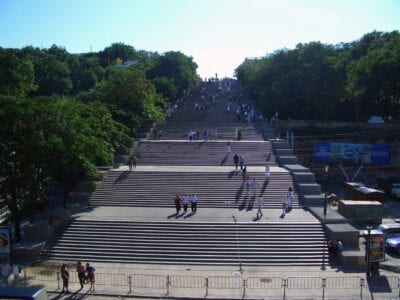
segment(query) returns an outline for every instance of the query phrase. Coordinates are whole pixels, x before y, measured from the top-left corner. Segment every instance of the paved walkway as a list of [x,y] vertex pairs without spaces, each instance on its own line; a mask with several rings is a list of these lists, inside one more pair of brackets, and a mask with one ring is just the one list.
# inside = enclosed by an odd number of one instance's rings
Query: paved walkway
[[[164,166],[146,165],[142,165],[138,164],[136,168],[131,171],[157,172],[194,172],[221,173],[225,173],[229,174],[231,172],[235,171],[235,169],[234,166]],[[246,169],[248,173],[254,172],[257,173],[265,173],[265,166],[247,166]],[[287,169],[276,166],[270,166],[271,173],[277,172],[288,173]],[[129,169],[128,165],[124,165],[110,171],[128,171]],[[236,170],[237,173],[240,169]]]

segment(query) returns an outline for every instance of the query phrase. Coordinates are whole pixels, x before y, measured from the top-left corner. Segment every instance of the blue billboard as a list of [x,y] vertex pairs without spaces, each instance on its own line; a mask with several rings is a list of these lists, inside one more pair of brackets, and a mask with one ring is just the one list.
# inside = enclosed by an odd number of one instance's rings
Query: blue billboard
[[317,142],[315,145],[314,161],[320,163],[344,163],[367,164],[379,165],[390,164],[390,149],[389,145],[383,144],[367,144],[345,143]]

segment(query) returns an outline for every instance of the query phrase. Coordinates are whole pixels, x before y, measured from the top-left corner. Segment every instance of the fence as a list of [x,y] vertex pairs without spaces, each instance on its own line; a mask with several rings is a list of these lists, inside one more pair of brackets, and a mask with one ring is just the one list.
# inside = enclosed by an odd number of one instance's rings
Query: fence
[[[329,290],[353,290],[358,291],[361,298],[363,297],[363,290],[367,289],[371,292],[384,292],[389,290],[400,297],[400,277],[394,276],[378,276],[367,278],[354,276],[330,277],[289,277],[285,278],[279,277],[249,277],[245,278],[241,276],[214,276],[204,277],[200,276],[168,275],[125,274],[101,273],[96,272],[95,279],[96,285],[102,285],[110,287],[119,287],[118,291],[128,293],[132,293],[132,289],[143,289],[158,290],[168,296],[171,288],[178,289],[191,289],[204,290],[206,297],[210,290],[241,290],[244,297],[247,290],[251,290],[272,291],[276,294],[281,294],[285,300],[288,290],[302,290],[307,291],[314,290],[321,290],[321,298],[325,300],[325,292]],[[59,289],[61,277],[59,273],[47,276],[38,274],[29,275],[24,271],[25,285],[29,280],[57,283]],[[76,272],[70,271],[70,283],[80,283]]]

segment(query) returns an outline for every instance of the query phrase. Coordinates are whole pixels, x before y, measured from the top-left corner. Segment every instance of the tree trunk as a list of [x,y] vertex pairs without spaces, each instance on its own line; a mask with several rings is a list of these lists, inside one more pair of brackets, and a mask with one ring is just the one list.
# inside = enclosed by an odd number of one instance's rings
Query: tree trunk
[[15,237],[15,241],[17,242],[21,240],[21,218],[20,213],[19,211],[15,213],[14,218],[14,225]]
[[63,200],[64,208],[67,208],[67,200],[69,192],[65,187],[63,190]]

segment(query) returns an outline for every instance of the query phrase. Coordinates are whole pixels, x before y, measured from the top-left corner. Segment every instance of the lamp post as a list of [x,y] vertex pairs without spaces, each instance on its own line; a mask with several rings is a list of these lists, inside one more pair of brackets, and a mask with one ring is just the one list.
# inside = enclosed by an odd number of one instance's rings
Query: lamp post
[[325,178],[324,183],[325,188],[324,203],[324,211],[323,209],[324,216],[326,219],[327,209],[327,189],[328,177],[329,167],[327,164],[324,168],[324,174]]
[[366,276],[369,277],[371,276],[370,265],[370,241],[372,226],[367,226],[366,228],[368,233],[367,237],[366,246],[366,253],[367,267]]

